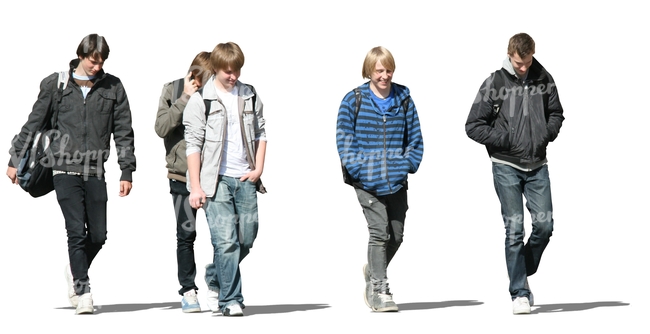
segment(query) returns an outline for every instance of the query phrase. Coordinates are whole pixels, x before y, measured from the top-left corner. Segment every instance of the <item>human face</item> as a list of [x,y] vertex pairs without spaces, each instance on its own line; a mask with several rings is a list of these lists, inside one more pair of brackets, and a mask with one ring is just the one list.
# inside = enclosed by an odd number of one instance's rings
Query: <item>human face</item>
[[234,87],[240,75],[241,70],[234,70],[228,66],[228,69],[221,69],[216,72],[215,79],[215,83],[217,87],[225,91],[230,92]]
[[83,72],[78,74],[89,76],[93,76],[99,72],[102,69],[104,62],[101,58],[95,58],[91,56],[87,56],[89,57],[83,58],[79,57],[80,61],[79,65],[76,69]]
[[514,55],[509,55],[510,60],[513,67],[515,71],[520,77],[524,76],[530,67],[532,63],[533,59],[533,55],[531,54],[523,58],[518,55],[515,51]]
[[383,97],[387,97],[390,92],[393,71],[386,69],[380,61],[377,61],[374,72],[371,75],[370,81],[372,87],[374,87],[374,91]]

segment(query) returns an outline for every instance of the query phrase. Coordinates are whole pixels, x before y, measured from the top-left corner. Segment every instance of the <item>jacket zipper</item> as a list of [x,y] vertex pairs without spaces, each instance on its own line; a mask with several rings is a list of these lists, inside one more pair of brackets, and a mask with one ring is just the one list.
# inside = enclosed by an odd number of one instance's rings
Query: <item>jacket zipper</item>
[[389,190],[390,193],[392,193],[392,187],[390,182],[387,164],[386,158],[387,159],[386,138],[387,135],[386,130],[386,116],[384,113],[383,118],[383,149],[382,166],[386,176],[387,183]]

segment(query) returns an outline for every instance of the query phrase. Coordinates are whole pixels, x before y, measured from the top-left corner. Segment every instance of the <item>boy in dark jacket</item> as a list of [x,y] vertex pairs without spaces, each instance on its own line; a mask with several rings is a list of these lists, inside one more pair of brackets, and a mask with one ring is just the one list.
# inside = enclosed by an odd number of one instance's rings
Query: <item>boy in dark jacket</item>
[[[471,109],[465,125],[467,135],[476,142],[485,145],[491,160],[495,188],[501,204],[501,211],[506,231],[505,249],[507,266],[510,282],[509,288],[515,314],[528,314],[534,302],[527,278],[537,271],[542,254],[550,239],[553,229],[553,218],[550,183],[546,155],[546,145],[557,137],[564,118],[557,90],[553,78],[533,56],[535,52],[535,43],[529,35],[521,32],[510,39],[507,53],[508,57],[503,63],[503,68],[492,74],[482,85]],[[526,205],[532,217],[532,234],[524,245],[524,215],[522,194],[526,199]]]
[[58,116],[50,147],[51,153],[47,160],[52,165],[54,189],[65,220],[68,240],[69,264],[65,270],[70,302],[76,309],[76,314],[94,313],[88,273],[91,263],[105,242],[107,231],[107,191],[104,175],[104,165],[110,153],[110,137],[114,138],[118,163],[122,172],[120,179],[119,196],[128,196],[132,187],[132,174],[136,168],[136,159],[134,153],[134,134],[131,124],[131,113],[127,96],[120,79],[103,71],[102,67],[109,54],[110,49],[105,39],[97,34],[92,34],[83,38],[77,49],[77,58],[70,62],[67,88],[61,92],[57,92],[58,73],[54,73],[41,81],[40,92],[27,121],[13,141],[7,174],[13,183],[17,183],[16,167],[32,137],[44,122],[51,122],[46,116],[56,103],[58,110]]

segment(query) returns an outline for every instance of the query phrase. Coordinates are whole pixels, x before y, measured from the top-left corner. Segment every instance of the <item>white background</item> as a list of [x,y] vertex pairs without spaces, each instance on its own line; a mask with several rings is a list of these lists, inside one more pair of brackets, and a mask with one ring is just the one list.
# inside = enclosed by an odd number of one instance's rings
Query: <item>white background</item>
[[[25,122],[38,93],[40,79],[66,68],[83,36],[94,32],[104,36],[112,49],[103,69],[123,80],[131,105],[138,163],[131,196],[118,198],[119,173],[114,152],[107,164],[109,193],[108,240],[89,271],[97,313],[93,316],[75,316],[67,300],[63,270],[67,259],[66,232],[54,193],[35,200],[5,179],[1,184],[3,225],[0,235],[0,282],[5,294],[0,306],[0,321],[11,333],[41,331],[146,332],[330,332],[341,329],[432,332],[520,331],[533,332],[637,332],[648,327],[641,322],[648,311],[647,266],[647,152],[648,148],[647,51],[649,26],[645,12],[634,1],[575,3],[566,1],[464,1],[437,3],[426,1],[183,1],[144,2],[12,1],[4,4],[0,17],[0,64],[3,120],[0,141],[8,152],[11,140]],[[263,181],[270,192],[259,196],[260,230],[254,249],[242,265],[246,318],[236,319],[181,312],[176,273],[174,215],[166,177],[163,143],[153,129],[162,84],[183,76],[195,54],[228,40],[240,44],[247,59],[240,80],[255,85],[264,104],[269,143]],[[549,167],[553,189],[555,231],[537,274],[529,278],[539,306],[530,316],[512,316],[503,248],[504,232],[485,148],[467,138],[463,125],[480,84],[505,58],[508,39],[517,32],[528,32],[537,42],[536,58],[551,72],[557,83],[566,118],[557,140],[548,146]],[[417,174],[411,176],[405,241],[389,269],[390,283],[401,312],[375,315],[364,305],[361,267],[366,258],[367,227],[353,190],[342,183],[335,143],[335,120],[340,101],[349,90],[362,83],[361,66],[367,50],[378,45],[386,46],[396,58],[394,81],[408,86],[418,109],[425,142],[424,159]],[[200,302],[207,311],[203,266],[211,260],[211,247],[204,215],[200,210],[196,245]]]

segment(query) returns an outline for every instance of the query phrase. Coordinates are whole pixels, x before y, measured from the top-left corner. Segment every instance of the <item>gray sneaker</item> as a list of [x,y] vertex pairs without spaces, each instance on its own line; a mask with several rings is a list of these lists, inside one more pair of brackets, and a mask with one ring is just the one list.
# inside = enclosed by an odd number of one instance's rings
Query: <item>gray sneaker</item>
[[385,291],[373,292],[372,297],[372,301],[371,310],[378,312],[394,312],[399,310],[396,304],[393,300],[392,295],[388,290]]
[[370,308],[371,308],[370,300],[371,300],[373,291],[370,277],[370,273],[369,269],[368,264],[364,264],[363,269],[363,271],[365,283],[364,300],[366,305]]

